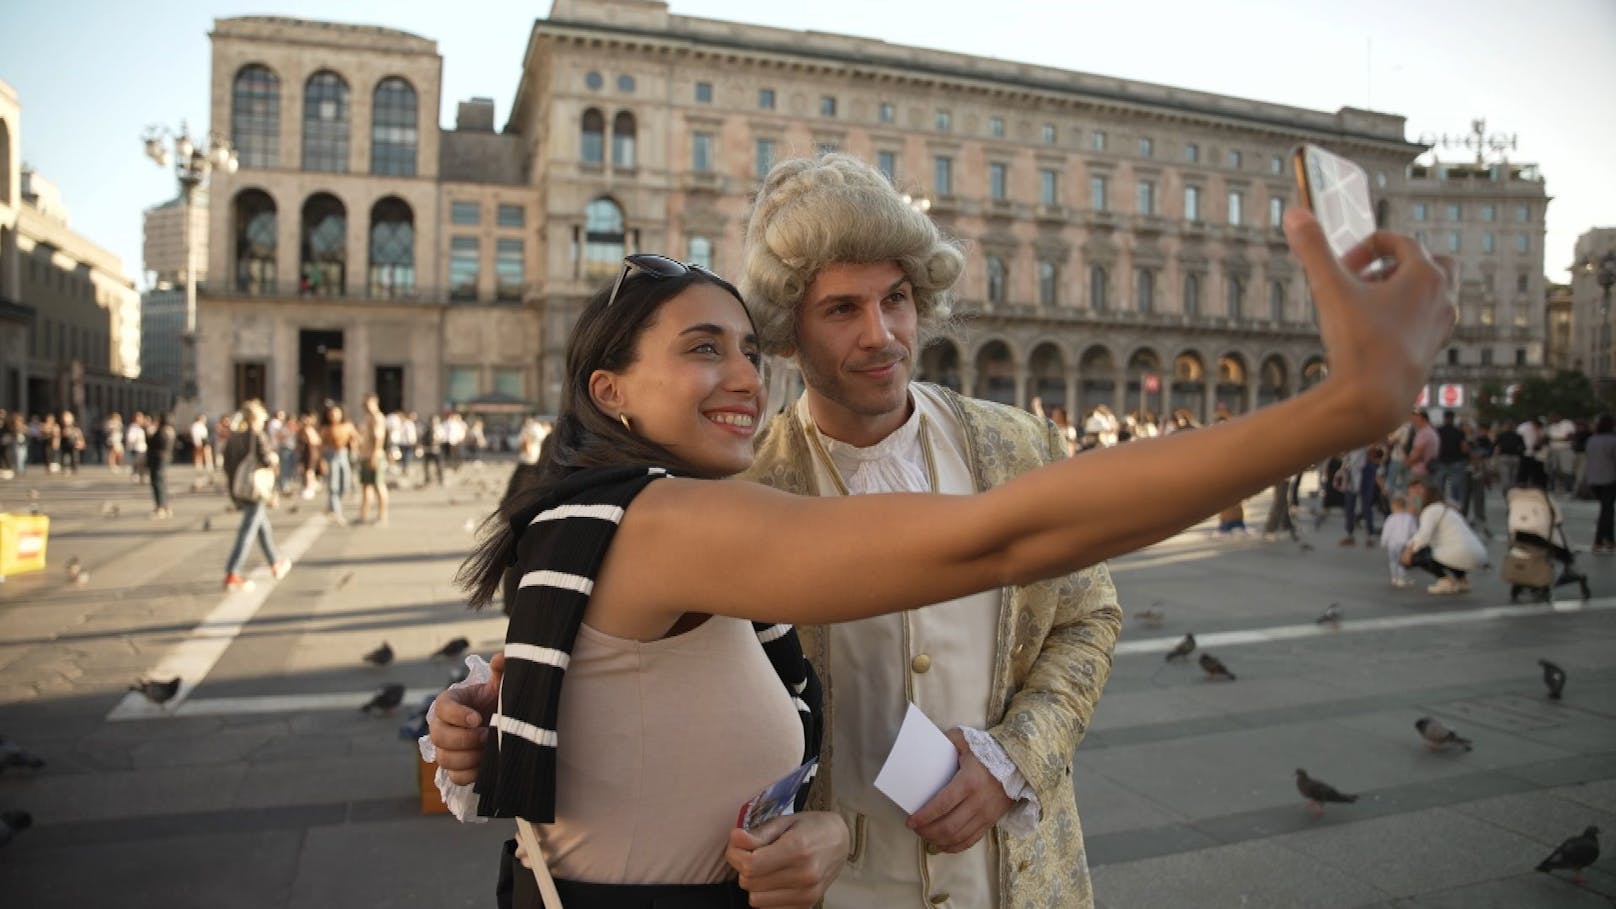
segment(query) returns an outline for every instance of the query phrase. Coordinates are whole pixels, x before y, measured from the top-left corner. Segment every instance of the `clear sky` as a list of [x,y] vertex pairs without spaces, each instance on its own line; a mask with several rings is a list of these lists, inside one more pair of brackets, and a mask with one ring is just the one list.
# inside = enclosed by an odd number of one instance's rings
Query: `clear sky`
[[[1541,164],[1551,196],[1545,270],[1552,280],[1564,280],[1576,237],[1591,227],[1616,225],[1616,0],[1356,0],[1322,3],[1305,0],[999,0],[983,4],[913,0],[818,0],[812,3],[760,3],[753,0],[672,0],[678,14],[873,37],[888,41],[1037,63],[1331,111],[1347,105],[1405,114],[1410,140],[1427,133],[1465,134],[1473,117],[1486,117],[1489,130],[1519,137],[1512,160]],[[0,1],[0,78],[17,89],[22,105],[22,157],[60,187],[75,229],[116,253],[139,280],[142,210],[175,195],[175,180],[143,156],[139,139],[147,124],[189,122],[194,132],[206,132],[210,49],[207,34],[215,17],[272,14],[389,26],[434,39],[445,62],[441,122],[451,126],[456,102],[475,95],[495,98],[499,123],[508,115],[533,19],[548,13],[548,3],[417,0],[288,0],[134,3],[123,0]],[[1463,160],[1470,153],[1458,148],[1444,156]]]

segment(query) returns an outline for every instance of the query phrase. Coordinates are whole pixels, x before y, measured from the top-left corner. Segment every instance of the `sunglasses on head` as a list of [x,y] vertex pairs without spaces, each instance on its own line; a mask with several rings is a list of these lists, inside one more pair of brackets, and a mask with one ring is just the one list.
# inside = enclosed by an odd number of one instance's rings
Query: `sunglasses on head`
[[665,278],[676,277],[691,272],[696,272],[718,281],[728,286],[728,282],[711,270],[701,265],[681,262],[675,259],[657,254],[632,254],[624,258],[624,266],[615,283],[604,307],[609,309],[614,302],[622,286],[631,273],[638,270],[656,278]]

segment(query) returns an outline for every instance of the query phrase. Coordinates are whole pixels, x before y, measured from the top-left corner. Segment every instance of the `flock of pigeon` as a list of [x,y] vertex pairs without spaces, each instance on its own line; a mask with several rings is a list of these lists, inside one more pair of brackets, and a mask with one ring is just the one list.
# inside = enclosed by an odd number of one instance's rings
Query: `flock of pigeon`
[[[390,714],[401,705],[406,694],[406,686],[400,683],[389,682],[379,687],[373,696],[358,709],[367,715]],[[400,736],[412,742],[426,731],[426,713],[435,695],[428,695],[400,729]],[[471,646],[466,637],[455,637],[431,654],[432,659],[460,661]],[[395,651],[385,640],[381,645],[364,655],[362,661],[377,668],[389,666],[395,660]],[[450,673],[448,684],[454,684],[465,679],[469,671],[462,665]]]
[[[1598,860],[1598,827],[1589,826],[1580,835],[1568,838],[1535,868],[1539,871],[1571,870],[1578,885],[1586,881],[1581,871]],[[1344,793],[1328,783],[1312,777],[1301,767],[1295,770],[1295,784],[1310,813],[1321,817],[1326,803],[1352,804],[1360,798],[1357,794]],[[1427,748],[1433,751],[1442,751],[1452,747],[1469,753],[1475,744],[1434,717],[1424,715],[1415,721],[1414,726]],[[1567,679],[1566,670],[1546,659],[1539,659],[1548,698],[1561,700]],[[1209,680],[1237,680],[1221,659],[1202,650],[1197,662]],[[1165,660],[1170,663],[1187,658],[1196,651],[1198,644],[1192,632],[1187,634],[1166,653]],[[1161,627],[1165,618],[1159,602],[1139,614],[1138,620],[1149,627]],[[1332,602],[1316,620],[1318,624],[1339,628],[1342,619],[1340,605]]]

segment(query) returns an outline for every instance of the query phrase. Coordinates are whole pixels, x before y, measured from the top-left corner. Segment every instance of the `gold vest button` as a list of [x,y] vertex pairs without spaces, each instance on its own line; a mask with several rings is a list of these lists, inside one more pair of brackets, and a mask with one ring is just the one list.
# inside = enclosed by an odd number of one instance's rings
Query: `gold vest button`
[[947,892],[934,895],[929,898],[929,902],[934,905],[942,905],[950,899],[950,896]]
[[916,655],[912,660],[911,665],[913,672],[920,674],[924,674],[931,668],[932,662],[931,657],[924,653]]
[[934,856],[941,853],[941,849],[937,844],[927,842],[925,846],[925,850],[928,855]]
[[1024,860],[1019,863],[1017,868],[1018,872],[1025,872],[1029,870],[1030,866],[1030,861]]

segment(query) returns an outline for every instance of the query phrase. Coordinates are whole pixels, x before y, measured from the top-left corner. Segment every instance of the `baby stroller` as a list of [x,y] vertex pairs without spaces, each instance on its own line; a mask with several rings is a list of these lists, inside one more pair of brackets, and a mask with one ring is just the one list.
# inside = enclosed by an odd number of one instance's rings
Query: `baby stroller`
[[[1530,486],[1516,486],[1507,495],[1509,545],[1501,571],[1502,580],[1511,585],[1511,601],[1515,602],[1523,592],[1529,592],[1542,602],[1550,602],[1554,587],[1572,584],[1579,584],[1582,600],[1591,597],[1587,577],[1574,569],[1574,557],[1564,532],[1559,513],[1545,490]],[[1554,576],[1556,560],[1565,566],[1558,577]]]

